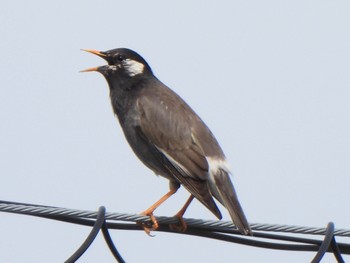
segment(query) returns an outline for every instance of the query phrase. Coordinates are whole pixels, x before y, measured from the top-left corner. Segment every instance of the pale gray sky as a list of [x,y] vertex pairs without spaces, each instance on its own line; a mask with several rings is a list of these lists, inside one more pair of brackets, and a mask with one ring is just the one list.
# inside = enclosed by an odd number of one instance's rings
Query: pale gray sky
[[[0,77],[0,176],[0,199],[4,200],[91,210],[96,210],[102,204],[111,212],[137,213],[144,210],[168,190],[167,181],[152,174],[132,153],[111,110],[106,81],[98,74],[79,74],[79,70],[104,64],[100,58],[80,51],[81,47],[104,50],[120,47],[128,47],[138,52],[149,62],[157,77],[183,97],[199,114],[215,134],[231,163],[236,187],[247,217],[252,222],[300,225],[322,227],[332,220],[338,228],[349,228],[350,118],[350,1],[204,1],[78,1],[4,1],[0,10]],[[267,250],[200,238],[159,233],[152,239],[141,232],[112,231],[113,238],[126,262],[309,262],[315,253],[307,253]],[[0,256],[2,262],[63,262],[78,248],[89,232],[90,228],[25,216],[0,213]],[[115,262],[101,235],[79,262]],[[188,195],[183,189],[157,211],[157,215],[171,216],[182,206]],[[195,201],[185,216],[195,218],[214,219],[210,212]],[[333,262],[333,256],[327,256],[324,262]],[[230,220],[223,208],[225,220]]]

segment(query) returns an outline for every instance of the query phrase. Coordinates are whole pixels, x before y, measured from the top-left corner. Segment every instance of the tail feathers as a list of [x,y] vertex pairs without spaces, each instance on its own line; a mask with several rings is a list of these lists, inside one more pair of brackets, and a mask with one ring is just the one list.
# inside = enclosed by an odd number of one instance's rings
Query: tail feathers
[[194,196],[213,213],[218,219],[222,219],[222,216],[212,196],[208,190],[206,181],[199,180],[195,180],[189,177],[180,177],[181,179],[180,181],[185,188]]
[[222,216],[219,209],[215,203],[215,202],[211,194],[208,190],[207,182],[203,180],[196,180],[189,176],[184,176],[182,175],[187,173],[180,167],[173,165],[172,166],[168,166],[173,175],[191,194],[211,211],[218,219],[222,219]]
[[217,189],[220,196],[215,196],[228,210],[233,222],[240,232],[245,235],[253,235],[251,229],[240,204],[235,190],[228,173],[222,169],[218,169],[218,170],[213,176],[215,183]]

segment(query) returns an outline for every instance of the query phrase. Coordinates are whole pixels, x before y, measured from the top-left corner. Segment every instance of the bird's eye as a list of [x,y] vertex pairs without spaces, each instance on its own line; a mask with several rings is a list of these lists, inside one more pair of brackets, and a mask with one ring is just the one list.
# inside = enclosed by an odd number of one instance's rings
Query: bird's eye
[[123,55],[119,54],[116,55],[116,60],[120,62],[124,61],[125,59],[125,57]]

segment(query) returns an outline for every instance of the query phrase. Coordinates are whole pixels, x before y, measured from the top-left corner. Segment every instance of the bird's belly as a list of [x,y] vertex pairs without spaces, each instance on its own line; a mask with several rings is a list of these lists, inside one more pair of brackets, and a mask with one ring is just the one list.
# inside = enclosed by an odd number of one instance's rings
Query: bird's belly
[[160,175],[172,181],[175,180],[169,173],[161,162],[159,158],[159,152],[154,145],[144,139],[137,131],[138,128],[134,126],[125,126],[123,130],[126,138],[130,146],[135,154],[142,162],[146,166],[153,171],[156,175]]

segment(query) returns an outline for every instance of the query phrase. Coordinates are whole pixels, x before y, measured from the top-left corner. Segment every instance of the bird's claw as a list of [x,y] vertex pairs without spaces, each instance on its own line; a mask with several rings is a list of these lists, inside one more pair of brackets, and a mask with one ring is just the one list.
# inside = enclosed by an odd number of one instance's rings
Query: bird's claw
[[175,215],[175,216],[179,221],[180,222],[176,224],[174,223],[175,224],[170,224],[169,226],[171,230],[179,232],[184,232],[186,231],[188,226],[187,225],[182,216],[179,215]]
[[151,231],[154,231],[158,229],[159,225],[154,215],[153,216],[153,212],[149,212],[145,211],[146,212],[142,212],[141,215],[148,216],[149,216],[152,223],[152,224],[149,228],[149,224],[147,223],[137,223],[140,224],[147,235],[152,237],[155,235],[150,235]]

